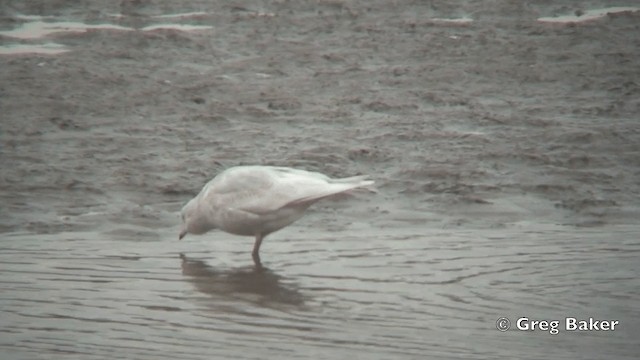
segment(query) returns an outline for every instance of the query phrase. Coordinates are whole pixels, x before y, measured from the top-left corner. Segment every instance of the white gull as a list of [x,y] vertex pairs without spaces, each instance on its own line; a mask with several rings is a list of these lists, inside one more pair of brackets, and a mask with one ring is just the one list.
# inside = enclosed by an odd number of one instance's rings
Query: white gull
[[261,166],[239,166],[225,170],[206,184],[198,195],[187,203],[181,211],[182,227],[179,237],[181,240],[187,233],[196,234],[203,234],[213,229],[219,229],[229,233],[255,237],[252,257],[257,267],[261,265],[259,251],[263,238],[269,234],[289,225],[302,217],[306,209],[319,200],[354,189],[370,187],[374,182],[366,179],[364,175],[338,179],[333,179],[321,173],[283,167]]

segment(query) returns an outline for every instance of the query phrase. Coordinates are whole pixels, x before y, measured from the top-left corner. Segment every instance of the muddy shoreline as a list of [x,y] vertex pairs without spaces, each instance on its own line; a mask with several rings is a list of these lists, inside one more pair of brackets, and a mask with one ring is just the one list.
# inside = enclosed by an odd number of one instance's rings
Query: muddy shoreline
[[[408,12],[386,19],[384,4],[362,9],[347,4],[333,5],[324,10],[305,7],[268,12],[226,6],[179,22],[214,26],[212,31],[187,32],[174,30],[128,32],[105,30],[50,35],[73,51],[55,56],[3,56],[3,168],[3,201],[10,205],[23,196],[57,197],[61,188],[102,198],[98,202],[109,203],[103,192],[145,193],[150,202],[167,202],[192,193],[221,167],[250,163],[296,166],[338,175],[369,173],[376,177],[393,207],[375,217],[385,220],[396,207],[433,212],[447,226],[458,222],[498,226],[525,220],[588,226],[633,222],[637,217],[638,132],[635,118],[638,113],[636,47],[629,46],[637,13],[626,13],[579,26],[538,23],[534,9],[514,9],[514,19],[495,13],[492,23],[482,17],[468,24],[434,23]],[[16,218],[3,226],[18,230],[23,222]],[[156,14],[163,6],[138,9]],[[13,5],[12,12],[35,13]],[[52,207],[69,207],[53,200]],[[204,10],[203,3],[188,10]],[[112,13],[104,9],[94,16]]]

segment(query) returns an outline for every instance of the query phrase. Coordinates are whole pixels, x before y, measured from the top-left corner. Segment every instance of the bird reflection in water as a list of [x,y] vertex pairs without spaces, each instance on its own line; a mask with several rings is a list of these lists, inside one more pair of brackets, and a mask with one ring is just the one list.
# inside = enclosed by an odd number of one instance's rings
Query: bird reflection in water
[[182,272],[198,291],[216,298],[238,301],[244,301],[267,307],[292,306],[301,308],[304,304],[304,297],[293,284],[283,284],[284,278],[265,267],[255,266],[230,269],[215,269],[203,261],[187,257],[183,254],[179,254],[182,261]]

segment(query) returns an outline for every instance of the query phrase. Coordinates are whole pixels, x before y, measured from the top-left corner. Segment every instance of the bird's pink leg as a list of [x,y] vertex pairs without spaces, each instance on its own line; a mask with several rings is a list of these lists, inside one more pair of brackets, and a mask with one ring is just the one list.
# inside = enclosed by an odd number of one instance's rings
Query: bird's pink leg
[[259,250],[263,239],[263,235],[261,234],[257,234],[252,253],[252,256],[254,263],[257,267],[261,267],[262,266],[259,254]]

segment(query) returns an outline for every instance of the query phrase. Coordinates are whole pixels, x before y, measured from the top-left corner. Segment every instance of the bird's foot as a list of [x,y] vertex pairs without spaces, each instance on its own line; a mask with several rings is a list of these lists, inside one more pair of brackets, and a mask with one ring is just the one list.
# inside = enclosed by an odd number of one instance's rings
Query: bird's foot
[[262,269],[263,266],[262,265],[260,257],[258,253],[253,251],[252,256],[256,269]]

